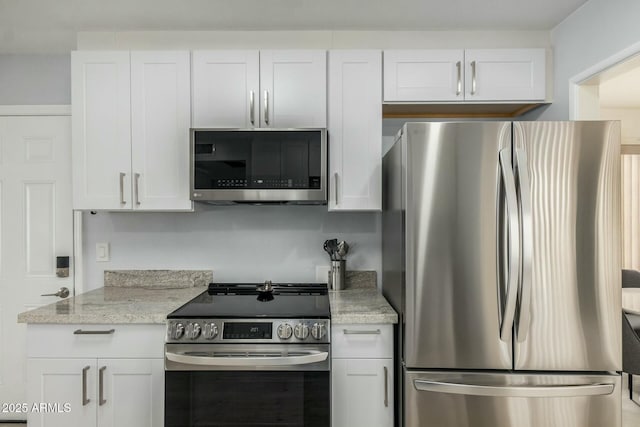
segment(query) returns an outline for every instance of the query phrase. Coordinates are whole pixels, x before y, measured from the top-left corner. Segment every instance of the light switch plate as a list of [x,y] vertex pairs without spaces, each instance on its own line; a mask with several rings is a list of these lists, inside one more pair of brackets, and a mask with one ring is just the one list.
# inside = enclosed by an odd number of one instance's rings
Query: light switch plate
[[315,274],[316,278],[316,282],[321,283],[328,283],[328,275],[330,270],[330,266],[326,265],[326,266],[322,265],[324,266],[316,266],[316,272]]
[[96,243],[96,262],[106,262],[110,261],[110,246],[108,242],[104,242],[102,243]]

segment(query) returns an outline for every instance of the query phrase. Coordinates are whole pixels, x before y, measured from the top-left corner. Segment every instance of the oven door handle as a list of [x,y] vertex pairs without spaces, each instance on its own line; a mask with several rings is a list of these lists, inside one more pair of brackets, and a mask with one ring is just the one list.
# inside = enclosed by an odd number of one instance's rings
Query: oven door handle
[[204,366],[239,366],[288,366],[312,364],[325,361],[328,357],[329,353],[327,352],[309,351],[308,354],[291,356],[259,357],[246,356],[232,357],[226,357],[194,356],[182,353],[178,353],[166,352],[166,358],[170,361],[183,364],[199,365]]

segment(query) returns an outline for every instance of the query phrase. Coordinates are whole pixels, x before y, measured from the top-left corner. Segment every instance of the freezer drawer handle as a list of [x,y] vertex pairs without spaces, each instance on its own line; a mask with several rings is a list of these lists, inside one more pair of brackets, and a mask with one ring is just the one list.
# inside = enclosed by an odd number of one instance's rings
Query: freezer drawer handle
[[178,363],[185,364],[208,366],[289,366],[310,364],[324,361],[328,358],[329,352],[310,351],[306,354],[291,356],[264,356],[258,355],[252,356],[250,353],[245,356],[230,357],[225,355],[217,356],[195,356],[187,354],[166,352],[166,358],[170,361]]
[[610,395],[614,390],[616,384],[605,383],[568,385],[556,386],[496,386],[473,384],[463,384],[446,382],[423,380],[414,380],[414,386],[416,390],[443,393],[477,396],[542,398],[553,397],[576,397],[587,396]]

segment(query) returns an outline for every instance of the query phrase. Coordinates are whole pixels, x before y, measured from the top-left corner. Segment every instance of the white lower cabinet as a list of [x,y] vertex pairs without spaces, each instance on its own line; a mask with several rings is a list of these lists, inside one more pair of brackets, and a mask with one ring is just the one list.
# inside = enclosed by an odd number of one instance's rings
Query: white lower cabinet
[[332,335],[332,427],[392,427],[394,422],[393,332],[392,325],[374,325],[360,324],[358,325],[334,325]]
[[[164,325],[72,325],[29,325],[27,335],[29,340],[28,351],[27,376],[28,427],[162,427],[164,423],[164,361],[163,357]],[[132,345],[132,340],[136,340],[139,335],[138,345]],[[80,334],[74,332],[79,330],[86,333]]]

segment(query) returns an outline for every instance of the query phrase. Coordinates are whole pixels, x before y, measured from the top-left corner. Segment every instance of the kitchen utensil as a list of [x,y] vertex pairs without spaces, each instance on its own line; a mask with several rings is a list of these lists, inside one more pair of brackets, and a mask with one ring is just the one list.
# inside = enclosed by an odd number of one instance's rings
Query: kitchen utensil
[[338,240],[336,239],[331,239],[327,241],[328,243],[328,248],[329,248],[331,252],[330,253],[331,260],[333,261],[337,260],[337,252]]
[[344,241],[342,241],[338,243],[337,249],[340,259],[344,259],[349,250],[349,245]]
[[329,247],[329,240],[326,240],[324,243],[323,248],[329,255],[331,260],[333,260],[333,254],[330,248]]

